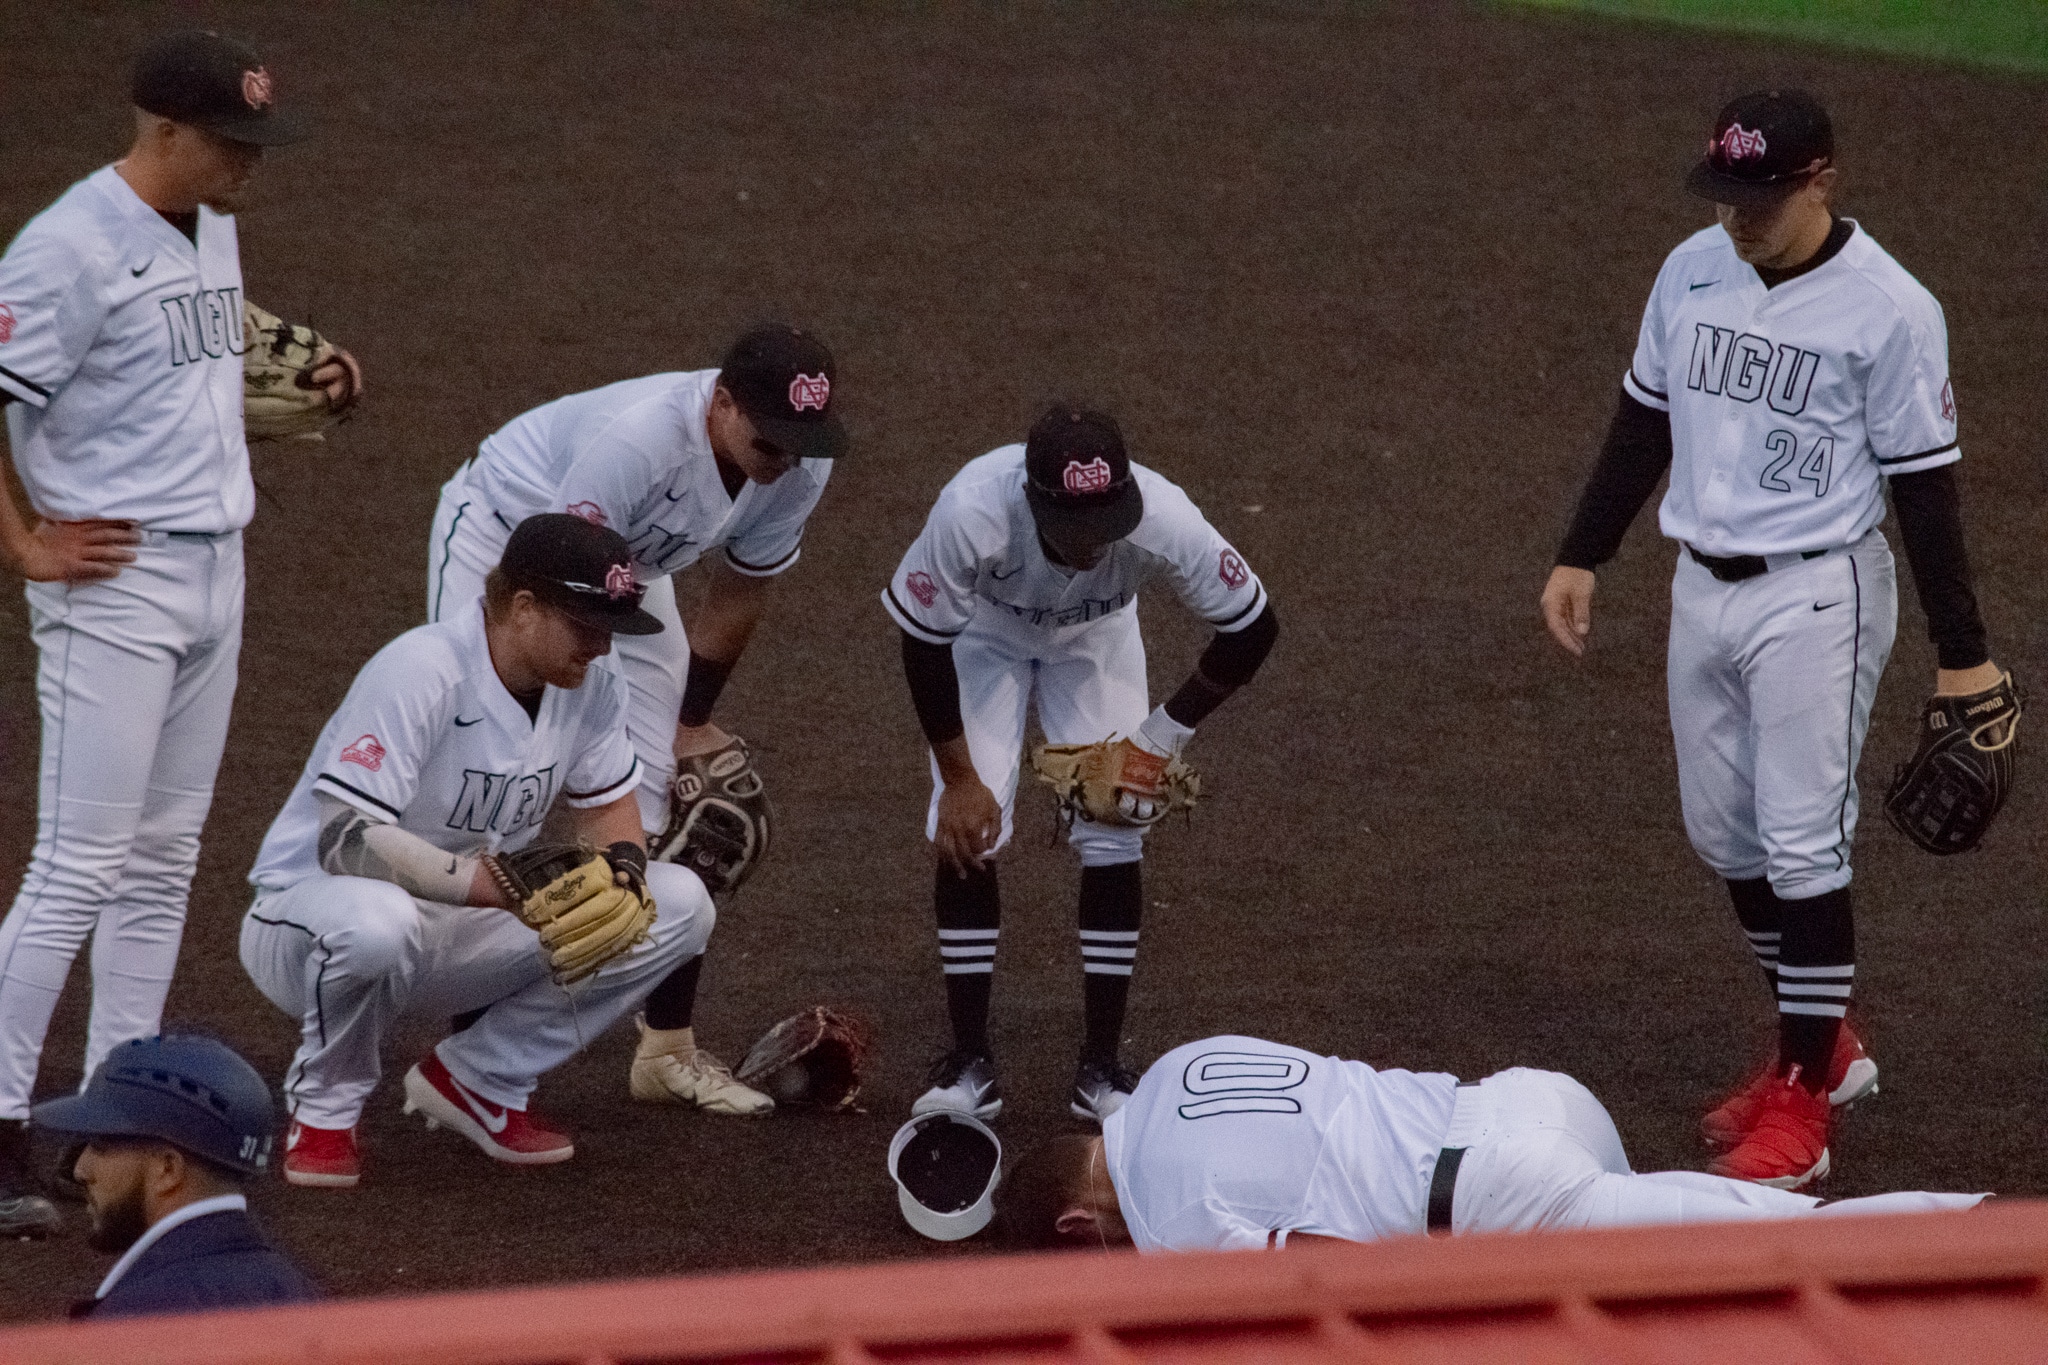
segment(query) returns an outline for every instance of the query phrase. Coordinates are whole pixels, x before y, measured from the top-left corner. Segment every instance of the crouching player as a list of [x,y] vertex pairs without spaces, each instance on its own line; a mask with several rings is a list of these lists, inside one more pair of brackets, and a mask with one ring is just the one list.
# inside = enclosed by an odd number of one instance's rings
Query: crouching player
[[[242,928],[240,958],[259,990],[302,1024],[302,1042],[283,1082],[291,1118],[283,1170],[294,1185],[353,1186],[360,1174],[355,1124],[379,1077],[379,1045],[400,1015],[475,1016],[432,1049],[405,1077],[406,1109],[465,1136],[498,1161],[533,1165],[570,1159],[574,1142],[527,1111],[537,1080],[645,1001],[640,1066],[666,1066],[691,1074],[699,1104],[754,1113],[772,1107],[697,1048],[689,1026],[695,971],[715,922],[712,902],[694,873],[668,864],[647,865],[635,794],[641,771],[626,730],[627,689],[606,656],[614,632],[652,633],[662,626],[642,610],[626,544],[617,534],[563,513],[527,518],[512,536],[479,604],[393,640],[361,670],[264,841],[250,879],[258,891]],[[530,845],[558,795],[574,814],[575,836],[604,852],[625,883],[641,879],[657,910],[644,940],[579,982],[558,985],[536,931],[519,918],[487,859]]]

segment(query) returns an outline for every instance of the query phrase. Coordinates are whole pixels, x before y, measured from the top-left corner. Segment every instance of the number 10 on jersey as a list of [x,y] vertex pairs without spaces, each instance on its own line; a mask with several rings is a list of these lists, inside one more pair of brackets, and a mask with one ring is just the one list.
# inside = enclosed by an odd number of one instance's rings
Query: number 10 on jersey
[[1788,474],[1812,488],[1813,496],[1820,497],[1827,493],[1831,481],[1834,438],[1828,435],[1817,438],[1804,458],[1800,459],[1798,438],[1791,432],[1780,429],[1769,432],[1763,444],[1773,457],[1764,469],[1759,480],[1762,489],[1779,492],[1803,491],[1788,480]]

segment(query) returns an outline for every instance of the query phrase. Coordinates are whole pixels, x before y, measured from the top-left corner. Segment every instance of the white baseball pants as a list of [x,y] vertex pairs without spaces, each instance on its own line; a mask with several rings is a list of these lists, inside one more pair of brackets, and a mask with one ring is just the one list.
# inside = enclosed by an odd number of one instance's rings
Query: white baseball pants
[[[675,736],[690,659],[689,645],[676,605],[672,578],[664,577],[647,584],[642,607],[664,624],[662,633],[645,636],[615,635],[612,641],[629,688],[628,736],[642,764],[643,779],[637,793],[644,830],[660,832],[667,824]],[[427,600],[429,621],[439,621],[467,607],[482,595],[485,576],[497,565],[514,526],[469,490],[467,462],[443,487],[431,534]]]
[[37,839],[19,892],[0,929],[0,1119],[26,1119],[49,1020],[78,949],[91,934],[92,1002],[85,1060],[88,1078],[113,1046],[157,1032],[179,949],[199,843],[224,746],[236,681],[243,612],[244,573],[240,532],[210,538],[145,531],[134,561],[111,580],[79,586],[25,584],[38,660],[38,693],[42,730]]
[[434,1050],[458,1081],[495,1103],[523,1110],[540,1076],[573,1056],[638,1005],[673,968],[703,952],[716,919],[712,902],[694,872],[657,862],[648,869],[648,885],[659,909],[648,940],[573,987],[553,982],[535,932],[505,910],[422,901],[386,881],[318,874],[285,890],[260,893],[243,920],[240,959],[256,986],[280,1009],[301,1021],[302,1041],[283,1084],[292,1116],[316,1128],[352,1128],[381,1075],[379,1047],[401,1016],[441,1019],[484,1007],[475,1024],[442,1040]]
[[1451,1227],[1456,1234],[1748,1220],[1820,1214],[1889,1213],[1969,1208],[1986,1195],[1901,1192],[1832,1202],[1748,1182],[1691,1171],[1632,1174],[1613,1120],[1597,1099],[1578,1081],[1559,1073],[1515,1067],[1472,1086],[1460,1086],[1447,1148],[1466,1148],[1456,1176]]
[[[1048,630],[1027,625],[983,603],[953,645],[965,734],[976,773],[1001,803],[1002,825],[996,850],[1012,838],[1015,792],[1021,769],[1028,710],[1035,692],[1039,723],[1049,744],[1087,744],[1136,732],[1149,713],[1146,661],[1135,601],[1123,610],[1084,625]],[[1145,829],[1107,826],[1076,818],[1068,838],[1086,866],[1108,866],[1141,858]],[[931,764],[933,791],[927,819],[927,839],[936,838],[938,803],[945,787],[934,758]]]
[[1703,860],[1725,879],[1765,877],[1780,898],[1805,900],[1851,882],[1850,850],[1859,812],[1855,773],[1880,677],[1896,635],[1897,589],[1894,559],[1882,535],[1874,529],[1853,547],[1730,584],[1716,579],[1681,548],[1673,582],[1667,677],[1683,813],[1690,841]]

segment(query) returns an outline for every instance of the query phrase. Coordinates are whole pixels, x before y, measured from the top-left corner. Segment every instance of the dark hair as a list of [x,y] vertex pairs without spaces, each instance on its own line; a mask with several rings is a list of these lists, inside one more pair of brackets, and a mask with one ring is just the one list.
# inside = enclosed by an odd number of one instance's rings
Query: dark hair
[[1090,1135],[1063,1134],[1036,1145],[1019,1158],[999,1185],[995,1197],[999,1232],[1003,1241],[1015,1247],[1037,1249],[1094,1245],[1091,1241],[1060,1232],[1056,1224],[1060,1216],[1085,1198],[1094,1140]]

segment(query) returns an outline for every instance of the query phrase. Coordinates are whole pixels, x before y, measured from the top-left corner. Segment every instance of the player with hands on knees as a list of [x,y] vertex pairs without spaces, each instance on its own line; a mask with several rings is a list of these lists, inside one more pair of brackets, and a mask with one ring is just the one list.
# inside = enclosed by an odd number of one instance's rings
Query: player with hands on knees
[[[1135,1078],[1119,1062],[1120,1035],[1141,930],[1143,845],[1150,826],[1195,790],[1180,756],[1200,723],[1255,674],[1278,636],[1277,618],[1259,579],[1179,487],[1129,459],[1117,423],[1107,415],[1061,404],[1047,410],[1022,444],[1005,445],[968,463],[945,487],[882,597],[901,631],[905,673],[931,758],[934,787],[926,831],[937,852],[934,899],[953,1045],[938,1062],[914,1113],[952,1109],[991,1119],[1003,1106],[987,1030],[1000,915],[995,856],[1010,838],[1028,710],[1034,703],[1048,745],[1035,764],[1059,793],[1070,842],[1082,861],[1078,917],[1084,977],[1085,1036],[1069,1107],[1076,1116],[1100,1122],[1128,1096]],[[1217,631],[1194,671],[1166,703],[1150,708],[1136,596],[1154,578],[1164,578],[1184,604]]]
[[[1716,204],[1718,221],[1672,251],[1654,284],[1615,416],[1540,600],[1545,625],[1564,650],[1581,656],[1591,632],[1595,578],[1668,468],[1671,479],[1658,513],[1661,532],[1678,542],[1668,652],[1668,692],[1684,818],[1692,847],[1722,878],[1778,1008],[1778,1057],[1702,1122],[1721,1173],[1793,1189],[1826,1175],[1832,1110],[1876,1089],[1877,1068],[1846,1019],[1856,967],[1850,856],[1859,803],[1855,774],[1878,683],[1896,635],[1895,561],[1881,530],[1888,491],[1938,658],[1935,711],[1977,717],[1985,771],[2010,785],[2010,741],[2020,708],[2009,677],[1990,659],[1965,550],[1956,467],[1960,452],[1943,314],[1935,299],[1855,222],[1832,210],[1839,174],[1830,119],[1812,95],[1786,89],[1743,96],[1723,108],[1686,188]],[[1889,812],[1925,816],[1939,773],[1901,784]],[[1995,813],[2003,788],[1974,806],[1969,843]],[[1953,823],[1933,836],[1958,839]]]
[[[448,619],[403,634],[368,661],[319,738],[249,877],[257,892],[242,926],[240,959],[259,990],[301,1025],[302,1041],[283,1081],[291,1118],[283,1169],[294,1185],[353,1186],[361,1175],[356,1123],[380,1076],[379,1046],[404,1014],[439,1020],[473,1014],[405,1075],[405,1109],[461,1134],[499,1162],[540,1165],[570,1159],[574,1141],[527,1109],[538,1079],[645,1003],[637,1070],[671,1064],[705,1107],[760,1114],[773,1106],[696,1048],[690,1022],[697,968],[716,919],[712,901],[695,873],[647,860],[636,800],[641,767],[626,733],[627,687],[608,656],[615,634],[656,633],[663,626],[644,609],[623,538],[569,514],[544,514],[520,523],[479,598]],[[536,841],[557,796],[568,806],[578,843],[547,846]]]
[[[274,78],[251,48],[216,33],[192,30],[158,36],[136,57],[130,85],[136,135],[123,158],[76,183],[21,230],[0,260],[0,391],[12,468],[0,491],[0,557],[23,577],[39,664],[42,746],[37,839],[20,890],[0,929],[0,1236],[54,1229],[57,1215],[23,1168],[20,1147],[49,1020],[79,947],[92,936],[92,1000],[83,1071],[90,1076],[116,1044],[156,1033],[177,958],[198,849],[225,741],[237,676],[244,589],[242,531],[254,514],[254,492],[244,423],[246,327],[235,206],[267,147],[299,140],[300,120],[280,108]],[[361,385],[354,362],[343,353],[311,374],[345,403]],[[16,477],[33,515],[24,517],[12,489]]]

